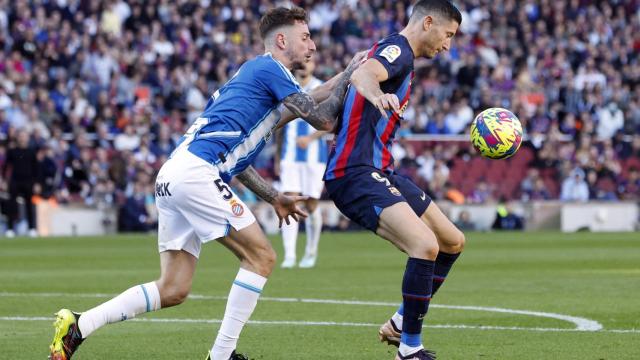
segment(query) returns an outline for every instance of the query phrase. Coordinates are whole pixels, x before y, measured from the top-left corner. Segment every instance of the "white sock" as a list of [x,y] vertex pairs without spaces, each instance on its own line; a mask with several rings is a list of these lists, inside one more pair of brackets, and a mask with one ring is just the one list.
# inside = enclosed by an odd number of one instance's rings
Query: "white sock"
[[161,307],[160,294],[155,282],[151,282],[130,288],[114,298],[81,314],[78,323],[83,338],[87,337],[97,329],[107,324],[118,322],[134,318],[136,315],[147,312],[159,310]]
[[415,353],[420,350],[424,348],[423,345],[422,345],[415,347],[411,347],[403,343],[400,343],[399,349],[398,349],[400,354],[404,357]]
[[254,310],[261,292],[267,280],[265,277],[241,268],[239,271],[231,288],[228,299],[225,314],[216,339],[211,351],[211,360],[228,360],[231,354],[235,349],[241,331],[244,325],[248,320]]
[[392,319],[393,322],[399,330],[402,330],[403,322],[403,315],[401,315],[397,312],[395,312],[391,319]]
[[282,229],[282,234],[284,250],[285,255],[284,256],[285,260],[296,260],[296,244],[299,228],[299,223],[292,220],[289,225],[283,224]]
[[306,226],[307,242],[306,246],[305,255],[316,256],[318,252],[318,248],[320,236],[322,228],[322,214],[319,208],[316,208],[309,216],[306,221]]

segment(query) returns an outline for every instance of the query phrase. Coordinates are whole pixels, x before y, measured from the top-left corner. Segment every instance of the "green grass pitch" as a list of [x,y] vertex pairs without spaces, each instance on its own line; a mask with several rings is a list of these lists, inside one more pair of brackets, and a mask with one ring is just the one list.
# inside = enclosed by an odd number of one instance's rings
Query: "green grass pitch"
[[[433,302],[425,323],[425,346],[438,352],[438,359],[640,359],[640,234],[547,233],[468,233],[466,250]],[[406,258],[389,244],[369,233],[324,233],[321,240],[318,266],[312,269],[275,270],[252,317],[242,334],[238,349],[256,359],[393,359],[395,349],[377,342],[377,327],[396,310],[392,304],[400,300],[400,285]],[[155,279],[160,271],[155,236],[121,235],[106,237],[28,239],[0,239],[0,359],[45,359],[52,334],[53,313],[63,306],[81,312],[132,286]],[[236,259],[218,243],[204,245],[192,290],[193,297],[180,306],[141,316],[136,320],[107,326],[94,333],[81,347],[74,359],[203,359],[214,338],[224,311],[225,298],[238,267]],[[600,324],[600,331],[576,331],[578,325],[591,329]],[[275,249],[282,255],[281,240],[273,238]],[[301,235],[298,254],[305,244]],[[332,301],[307,301],[299,299],[336,300]],[[500,312],[489,308],[509,309]]]

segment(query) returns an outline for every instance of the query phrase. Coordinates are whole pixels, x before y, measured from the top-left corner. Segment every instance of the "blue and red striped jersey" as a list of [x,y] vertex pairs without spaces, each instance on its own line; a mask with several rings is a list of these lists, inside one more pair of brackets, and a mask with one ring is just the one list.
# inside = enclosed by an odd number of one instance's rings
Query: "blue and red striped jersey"
[[393,34],[377,43],[370,49],[368,57],[376,59],[385,67],[388,73],[388,79],[380,84],[381,90],[385,93],[395,93],[400,101],[401,113],[387,111],[388,119],[384,118],[376,107],[362,96],[354,87],[350,86],[345,97],[343,113],[338,123],[336,134],[323,180],[330,180],[341,177],[351,168],[362,166],[371,166],[384,171],[393,169],[393,159],[391,153],[391,146],[396,132],[402,119],[401,114],[406,107],[410,97],[414,55],[408,41],[403,35]]

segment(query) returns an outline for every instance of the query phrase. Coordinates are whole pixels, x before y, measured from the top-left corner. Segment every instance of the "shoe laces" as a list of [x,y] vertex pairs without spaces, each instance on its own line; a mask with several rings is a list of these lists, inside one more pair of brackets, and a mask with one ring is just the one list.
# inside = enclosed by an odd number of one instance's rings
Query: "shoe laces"
[[83,339],[78,326],[76,322],[70,326],[69,332],[63,340],[63,346],[65,351],[67,355],[71,356],[83,341]]

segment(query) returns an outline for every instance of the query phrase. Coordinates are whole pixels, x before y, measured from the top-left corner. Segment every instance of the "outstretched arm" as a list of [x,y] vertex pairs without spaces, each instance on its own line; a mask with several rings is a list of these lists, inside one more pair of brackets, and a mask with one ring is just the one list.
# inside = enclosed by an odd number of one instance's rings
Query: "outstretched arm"
[[241,173],[236,178],[248,188],[261,198],[272,205],[278,217],[280,227],[284,221],[287,225],[290,224],[289,215],[296,221],[301,217],[308,217],[304,211],[297,207],[296,202],[306,200],[308,197],[298,196],[288,196],[280,193],[271,186],[267,181],[262,178],[252,166],[249,166]]
[[303,92],[290,95],[283,100],[283,104],[296,116],[304,119],[316,129],[328,131],[332,130],[335,124],[335,119],[338,112],[341,107],[344,96],[346,92],[350,77],[359,65],[365,55],[362,51],[355,56],[345,70],[336,81],[335,87],[327,99],[318,104],[309,94]]
[[278,191],[271,186],[264,178],[262,178],[252,166],[248,166],[245,170],[236,176],[237,179],[262,199],[268,203],[272,204],[278,195]]

